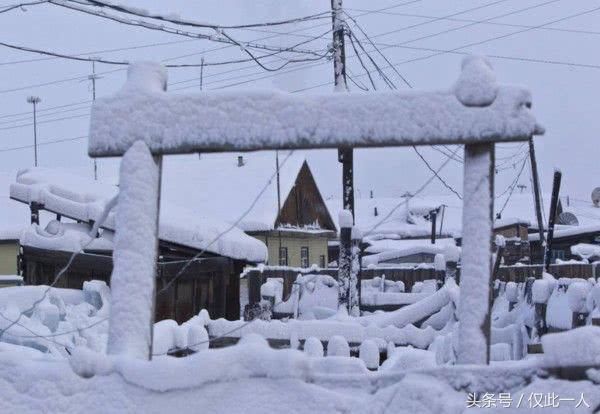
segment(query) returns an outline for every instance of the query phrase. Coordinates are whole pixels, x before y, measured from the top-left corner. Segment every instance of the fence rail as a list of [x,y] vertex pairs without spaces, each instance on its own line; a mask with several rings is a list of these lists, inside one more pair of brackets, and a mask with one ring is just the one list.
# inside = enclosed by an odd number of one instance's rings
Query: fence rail
[[[248,280],[248,297],[250,305],[261,301],[260,286],[270,278],[283,278],[283,296],[284,300],[290,297],[293,284],[299,274],[313,274],[328,275],[337,280],[338,268],[287,268],[276,266],[265,266],[261,268],[247,269],[243,274]],[[405,284],[406,290],[410,292],[415,283],[437,278],[434,267],[428,268],[389,267],[370,267],[361,269],[361,280],[371,279],[385,275],[385,279],[391,281],[401,281]],[[589,264],[581,263],[563,263],[550,265],[549,273],[558,278],[580,278],[584,279],[593,278],[600,274],[596,263]],[[543,272],[543,267],[540,263],[531,265],[501,266],[494,278],[504,282],[525,283],[529,277],[540,277]],[[456,274],[458,283],[460,280],[460,265]]]

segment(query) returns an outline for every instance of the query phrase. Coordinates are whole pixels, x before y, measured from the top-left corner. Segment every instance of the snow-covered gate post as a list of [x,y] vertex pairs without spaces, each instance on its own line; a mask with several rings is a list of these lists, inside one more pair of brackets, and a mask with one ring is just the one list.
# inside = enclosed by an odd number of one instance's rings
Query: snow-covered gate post
[[493,210],[494,190],[494,143],[489,143],[465,145],[464,158],[463,211],[462,263],[460,283],[458,362],[464,364],[485,364],[489,363],[491,291]]
[[485,363],[489,357],[485,333],[488,325],[490,288],[494,147],[495,142],[522,142],[543,131],[529,110],[532,97],[524,88],[496,84],[494,75],[488,63],[482,59],[468,57],[463,60],[461,76],[451,90],[406,93],[398,91],[362,93],[338,93],[302,96],[277,92],[250,91],[238,94],[207,92],[185,95],[168,95],[156,80],[160,70],[156,66],[140,65],[140,76],[131,76],[122,92],[95,101],[92,111],[89,150],[91,156],[121,156],[137,141],[142,140],[154,155],[206,152],[232,152],[279,149],[283,150],[350,147],[355,148],[424,145],[465,145],[464,223],[461,286],[459,357],[460,363]]
[[[111,275],[111,302],[107,350],[108,354],[125,355],[141,359],[152,359],[152,349],[155,306],[158,245],[158,234],[162,161],[162,155],[153,157],[146,143],[140,140],[133,143],[123,156],[120,168],[118,205],[115,217],[115,243],[113,255],[113,271]],[[122,92],[123,94],[135,92],[140,88],[154,88],[166,90],[166,74],[161,67],[147,64],[146,66],[130,66],[128,72],[128,82]]]

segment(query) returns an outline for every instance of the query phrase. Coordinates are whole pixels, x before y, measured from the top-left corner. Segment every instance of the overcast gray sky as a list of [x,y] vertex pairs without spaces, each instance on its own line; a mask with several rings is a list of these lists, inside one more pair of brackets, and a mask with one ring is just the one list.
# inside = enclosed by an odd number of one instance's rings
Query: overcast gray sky
[[[592,188],[600,185],[598,154],[600,57],[598,53],[600,2],[588,0],[472,0],[450,1],[428,0],[344,0],[344,5],[405,78],[417,89],[448,88],[457,77],[462,55],[453,53],[439,54],[422,49],[448,50],[479,43],[457,50],[490,56],[500,81],[525,85],[532,89],[535,115],[547,129],[547,135],[536,139],[544,190],[550,190],[553,168],[563,169],[563,194],[588,199]],[[32,148],[10,149],[32,144],[31,107],[26,101],[28,95],[40,96],[38,135],[39,143],[68,140],[38,147],[41,166],[70,168],[92,176],[92,163],[86,153],[86,139],[70,140],[87,135],[91,87],[88,78],[92,65],[11,50],[0,46],[0,171],[11,171],[33,165]],[[0,15],[0,41],[69,54],[87,53],[115,60],[166,60],[173,62],[199,62],[203,55],[207,62],[244,58],[243,52],[237,48],[123,25],[50,5],[38,5]],[[162,13],[175,13],[189,18],[223,24],[251,23],[306,15],[328,10],[330,0],[205,0],[200,2],[182,1],[122,1],[127,4]],[[292,65],[276,74],[264,72],[254,63],[205,68],[204,90],[218,89],[277,88],[291,91],[316,86],[303,93],[332,90],[332,64],[328,61]],[[372,189],[379,195],[393,196],[415,188],[429,177],[429,172],[411,149],[376,149],[356,151],[356,183],[360,197]],[[260,42],[275,45],[289,45],[329,30],[330,21],[324,20],[289,27],[230,31],[240,41],[272,37]],[[308,154],[325,196],[338,196],[341,178],[335,151],[313,151]],[[497,149],[501,169],[497,177],[497,193],[502,192],[515,178],[526,150],[512,143]],[[118,67],[98,64],[97,96],[111,94],[123,84],[125,72]],[[199,90],[199,69],[170,69],[170,90],[177,94]],[[441,173],[451,185],[461,190],[462,172],[460,163],[452,162]],[[356,79],[368,84],[368,79],[357,60],[349,58],[348,67]],[[101,160],[100,176],[112,179],[116,173],[116,161]],[[322,51],[331,40],[329,34],[303,47]],[[422,152],[435,167],[445,158],[431,149]],[[409,89],[391,69],[384,70],[400,89]],[[448,193],[437,183],[427,189],[427,193]],[[527,168],[519,182],[529,185],[529,176]],[[145,45],[125,51],[109,52],[105,50]],[[0,6],[14,4],[17,0],[0,0]],[[275,34],[291,28],[297,32],[290,35]],[[389,8],[379,13],[367,11]],[[166,162],[177,162],[174,156]]]

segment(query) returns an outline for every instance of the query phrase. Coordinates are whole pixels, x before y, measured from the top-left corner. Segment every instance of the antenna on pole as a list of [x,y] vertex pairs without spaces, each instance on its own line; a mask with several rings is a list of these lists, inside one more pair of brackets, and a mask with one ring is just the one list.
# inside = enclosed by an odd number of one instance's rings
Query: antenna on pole
[[34,134],[34,166],[38,166],[37,143],[37,118],[36,120],[37,104],[42,101],[39,97],[35,96],[30,96],[27,98],[27,102],[32,104],[33,106],[33,121],[34,130],[33,128]]
[[[100,78],[96,73],[95,68],[95,61],[92,60],[92,75],[89,75],[88,78],[92,83],[92,100],[95,101],[96,99],[96,80]],[[98,180],[98,176],[97,171],[98,171],[97,160],[95,157],[93,160],[94,180]]]

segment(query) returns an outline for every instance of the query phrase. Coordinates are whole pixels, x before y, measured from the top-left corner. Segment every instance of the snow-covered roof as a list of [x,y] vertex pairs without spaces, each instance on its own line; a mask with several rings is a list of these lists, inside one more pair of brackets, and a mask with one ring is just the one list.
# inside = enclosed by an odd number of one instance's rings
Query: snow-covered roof
[[22,232],[30,224],[30,218],[29,209],[25,206],[9,198],[9,190],[10,184],[13,180],[13,175],[6,173],[0,173],[0,241],[5,240],[19,240]]
[[[29,168],[19,172],[14,183],[10,187],[11,197],[28,204],[34,201],[44,205],[45,209],[73,219],[89,222],[98,220],[105,205],[118,191],[118,187],[72,175],[61,171],[42,168]],[[245,234],[238,228],[222,221],[204,215],[200,215],[168,202],[163,197],[161,204],[159,227],[159,236],[162,240],[198,249],[205,249],[209,252],[251,262],[262,262],[266,260],[267,252],[265,245],[258,240]],[[114,230],[114,214],[110,214],[103,227]],[[213,242],[223,232],[217,241]]]
[[434,255],[445,253],[447,246],[455,246],[454,239],[444,239],[436,241],[436,244],[431,244],[430,240],[404,240],[403,243],[394,246],[390,249],[382,249],[379,253],[363,257],[363,265],[367,266],[372,264],[376,265],[383,262],[421,253]]
[[600,224],[600,207],[596,207],[591,200],[580,199],[572,197],[562,196],[561,199],[561,204],[563,208],[563,211],[572,213],[575,215],[580,226],[587,226]]
[[[355,224],[367,238],[376,235],[384,235],[388,238],[409,238],[428,237],[431,232],[431,222],[422,218],[444,204],[433,197],[427,199],[416,197],[409,200],[406,205],[406,198],[398,197],[380,197],[376,198],[355,198]],[[326,203],[331,216],[335,220],[335,224],[339,229],[338,214],[343,205],[342,199],[328,199]],[[448,234],[446,225],[444,225],[444,233]],[[438,217],[438,232],[440,222]]]
[[[186,207],[201,217],[214,217],[227,222],[233,222],[244,216],[237,225],[245,231],[266,231],[274,229],[278,213],[276,169],[276,158],[274,152],[253,152],[241,154],[202,154],[199,160],[197,156],[166,157],[163,161],[163,181],[162,194],[165,199]],[[283,151],[279,153],[281,204],[285,201],[293,187],[305,159],[303,155]],[[238,156],[243,157],[243,165],[238,167]]]
[[395,240],[391,239],[371,240],[369,246],[364,250],[369,253],[380,253],[388,251],[405,251],[409,249],[423,247],[428,248],[432,246],[443,247],[449,245],[454,246],[456,243],[454,238],[448,238],[436,239],[436,243],[432,245],[430,238],[426,238],[424,239],[403,239]]
[[99,250],[112,251],[114,233],[109,230],[103,230],[102,234],[90,241],[90,237],[91,225],[84,223],[67,223],[51,220],[45,227],[37,224],[31,224],[27,229],[22,232],[20,240],[21,245],[43,249],[64,251],[69,252],[77,252],[81,250],[82,246],[86,246],[85,250]]
[[[556,226],[554,232],[554,239],[557,239],[585,234],[592,233],[600,233],[600,223],[595,223],[597,224],[582,226]],[[529,241],[539,241],[539,233],[533,233],[529,235]]]
[[314,95],[290,94],[276,91],[204,92],[193,94],[170,94],[166,92],[166,69],[155,63],[146,62],[130,65],[126,85],[115,95],[96,100],[92,109],[90,129],[89,152],[91,156],[107,156],[122,155],[136,140],[144,140],[153,153],[174,153],[212,151],[236,151],[287,148],[336,148],[340,146],[362,147],[427,144],[456,144],[468,142],[507,141],[524,140],[543,131],[530,111],[531,93],[524,88],[497,84],[491,66],[485,60],[468,57],[463,62],[462,72],[451,90],[425,92],[403,91],[356,93],[334,93]]

